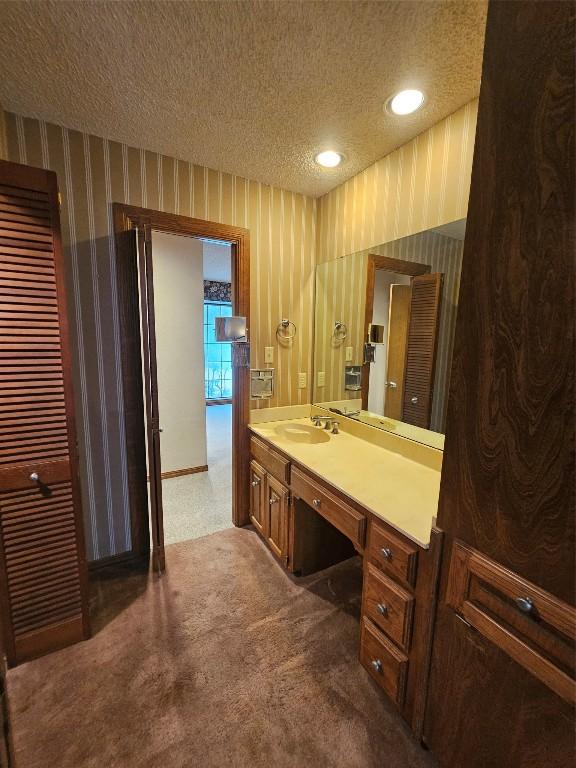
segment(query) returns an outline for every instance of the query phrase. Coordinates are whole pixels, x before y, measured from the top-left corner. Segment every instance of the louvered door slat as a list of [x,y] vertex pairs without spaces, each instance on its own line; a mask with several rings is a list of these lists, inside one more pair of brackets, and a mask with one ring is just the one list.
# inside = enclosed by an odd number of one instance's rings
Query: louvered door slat
[[14,664],[87,637],[86,573],[75,454],[75,439],[68,357],[68,351],[55,174],[0,162],[0,556],[3,615],[9,663]]
[[413,279],[407,340],[404,397],[402,413],[402,421],[429,429],[430,423],[439,317],[442,277],[440,273],[419,275]]

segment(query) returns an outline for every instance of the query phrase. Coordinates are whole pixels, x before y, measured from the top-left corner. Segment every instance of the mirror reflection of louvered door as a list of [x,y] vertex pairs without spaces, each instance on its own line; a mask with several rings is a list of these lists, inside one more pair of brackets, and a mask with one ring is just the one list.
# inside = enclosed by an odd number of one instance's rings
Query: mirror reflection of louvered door
[[51,172],[0,161],[0,605],[5,647],[10,666],[83,639],[89,634],[85,553],[77,469],[76,442],[73,407],[56,176]]
[[415,276],[411,284],[411,296],[407,338],[402,421],[424,428],[430,427],[440,311],[442,280],[442,272]]

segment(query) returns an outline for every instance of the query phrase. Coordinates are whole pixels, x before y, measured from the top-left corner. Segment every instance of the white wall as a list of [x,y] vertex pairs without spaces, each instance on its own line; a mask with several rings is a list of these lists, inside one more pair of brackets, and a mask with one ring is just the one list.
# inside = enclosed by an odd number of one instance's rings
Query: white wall
[[206,430],[206,411],[204,389],[203,306],[204,299],[202,242],[193,238],[153,232],[152,237],[158,376],[160,426],[163,430],[161,437],[161,451],[162,473],[207,465]]
[[385,325],[384,343],[376,345],[375,361],[370,367],[368,410],[383,415],[384,407],[387,355],[390,296],[390,285],[395,284],[410,284],[410,276],[398,274],[384,270],[378,269],[375,272],[373,317],[372,323]]

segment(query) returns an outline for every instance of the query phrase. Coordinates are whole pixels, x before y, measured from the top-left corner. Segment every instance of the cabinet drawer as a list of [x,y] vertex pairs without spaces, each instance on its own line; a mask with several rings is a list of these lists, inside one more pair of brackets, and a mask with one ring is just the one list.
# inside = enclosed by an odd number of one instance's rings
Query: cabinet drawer
[[364,590],[364,613],[375,624],[384,631],[386,635],[405,650],[409,651],[414,609],[414,597],[379,571],[373,565],[368,564],[366,572]]
[[352,541],[357,548],[363,549],[365,542],[366,516],[347,505],[332,494],[320,486],[299,470],[293,469],[291,487],[294,494],[311,506],[323,517],[348,538]]
[[399,707],[403,705],[408,665],[408,658],[402,653],[367,619],[362,618],[360,661],[376,681]]
[[381,526],[373,522],[371,526],[369,555],[372,562],[391,575],[413,586],[415,586],[418,555],[418,547],[389,532]]
[[480,633],[563,698],[571,702],[576,702],[576,683],[574,679],[574,644],[576,640],[576,609],[482,554],[456,541],[452,549],[446,602]]
[[290,484],[290,462],[264,443],[254,437],[251,437],[250,444],[250,448],[253,458],[277,479],[287,484]]

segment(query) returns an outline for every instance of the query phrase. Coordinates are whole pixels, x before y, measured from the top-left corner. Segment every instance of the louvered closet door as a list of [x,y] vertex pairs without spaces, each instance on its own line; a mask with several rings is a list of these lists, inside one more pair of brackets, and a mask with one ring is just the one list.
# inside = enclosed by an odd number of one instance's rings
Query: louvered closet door
[[0,161],[0,536],[2,619],[8,658],[11,665],[85,638],[88,634],[85,554],[77,475],[76,444],[71,386],[56,177],[54,173]]
[[402,421],[425,428],[429,428],[431,415],[436,358],[442,279],[442,273],[433,273],[413,277],[407,342]]

